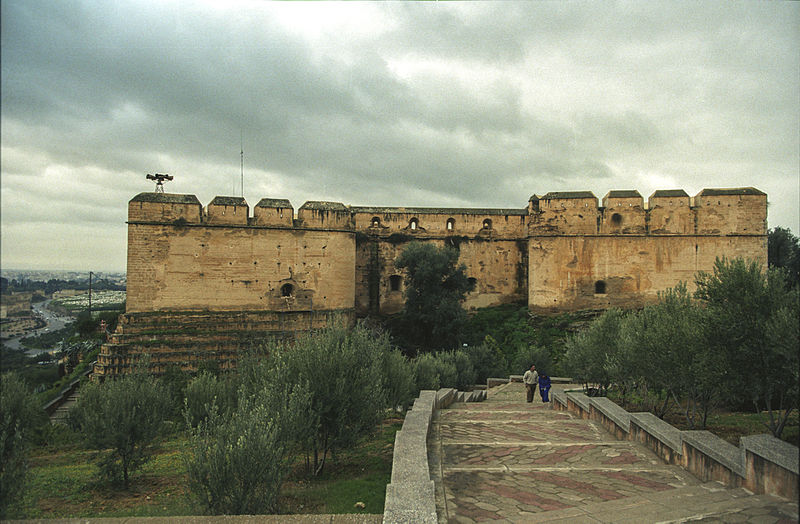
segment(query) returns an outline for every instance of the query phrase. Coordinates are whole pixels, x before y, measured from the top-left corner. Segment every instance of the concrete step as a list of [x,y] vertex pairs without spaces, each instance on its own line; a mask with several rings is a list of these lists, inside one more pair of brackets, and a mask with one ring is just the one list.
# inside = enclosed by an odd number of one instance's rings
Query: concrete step
[[797,521],[797,504],[778,498],[765,495],[754,495],[743,489],[728,489],[717,483],[709,483],[696,486],[688,486],[671,490],[638,495],[622,499],[581,505],[570,508],[527,515],[519,521],[536,523],[553,522],[576,522],[635,524],[646,522],[781,522]]
[[630,524],[648,522],[670,523],[675,522],[764,522],[797,521],[797,504],[785,500],[765,495],[754,495],[743,489],[728,489],[717,483],[709,483],[696,486],[688,486],[666,491],[643,494],[612,501],[587,504],[559,510],[527,515],[521,521],[536,523],[590,523],[609,523]]

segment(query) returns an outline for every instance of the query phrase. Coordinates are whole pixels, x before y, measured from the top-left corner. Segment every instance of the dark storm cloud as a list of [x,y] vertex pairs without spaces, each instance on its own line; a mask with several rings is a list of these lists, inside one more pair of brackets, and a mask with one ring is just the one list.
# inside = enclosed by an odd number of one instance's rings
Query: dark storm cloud
[[[238,2],[222,8],[211,3],[41,2],[22,0],[2,2],[2,182],[3,258],[20,263],[27,258],[15,245],[32,251],[31,234],[68,236],[88,224],[124,235],[125,204],[135,193],[151,189],[143,174],[161,170],[177,175],[167,190],[197,194],[205,204],[216,194],[238,194],[240,136],[245,150],[246,196],[252,205],[263,196],[290,198],[296,208],[309,199],[337,200],[352,204],[522,207],[533,192],[588,188],[602,196],[608,189],[682,187],[691,193],[710,186],[756,185],[771,194],[771,225],[798,226],[797,186],[800,59],[797,55],[800,8],[791,3],[544,3],[514,2],[327,4]],[[102,263],[120,267],[124,256],[124,239]],[[83,250],[69,264],[83,265]],[[46,237],[38,250],[47,252]]]

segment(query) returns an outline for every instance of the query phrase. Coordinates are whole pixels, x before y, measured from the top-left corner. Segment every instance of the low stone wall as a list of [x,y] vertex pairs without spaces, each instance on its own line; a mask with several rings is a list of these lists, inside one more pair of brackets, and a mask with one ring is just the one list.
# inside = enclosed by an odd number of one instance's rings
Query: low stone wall
[[668,463],[682,466],[703,481],[717,480],[731,487],[744,487],[755,493],[776,495],[798,501],[798,448],[770,435],[761,435],[742,437],[738,448],[707,431],[681,431],[649,413],[629,413],[605,397],[588,397],[581,393],[554,391],[552,409],[575,412],[583,418],[596,420],[619,439],[637,441],[646,445]]
[[414,524],[437,523],[434,482],[431,478],[427,456],[427,439],[435,410],[447,408],[454,402],[477,402],[486,400],[486,389],[478,389],[468,392],[462,392],[452,388],[444,388],[437,391],[429,390],[422,391],[405,418],[401,430],[397,432],[394,445],[391,483],[387,484],[383,518],[383,524]]
[[434,489],[434,483],[430,476],[427,455],[427,439],[438,396],[436,391],[427,390],[421,392],[410,411],[407,413],[401,430],[397,432],[394,446],[391,482],[387,485],[383,519],[383,524],[416,523],[437,523]]

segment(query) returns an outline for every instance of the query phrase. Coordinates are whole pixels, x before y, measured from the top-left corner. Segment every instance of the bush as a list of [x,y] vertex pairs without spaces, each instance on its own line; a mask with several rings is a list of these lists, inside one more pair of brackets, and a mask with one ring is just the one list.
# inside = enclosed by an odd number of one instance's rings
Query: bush
[[438,353],[436,356],[441,363],[439,367],[441,373],[447,373],[444,375],[440,375],[440,387],[446,387],[455,388],[461,391],[467,391],[475,382],[476,373],[473,366],[466,352],[462,350],[456,351],[447,351]]
[[202,372],[191,380],[185,389],[184,404],[184,417],[189,427],[196,428],[200,422],[204,421],[208,418],[211,406],[215,404],[220,416],[225,416],[233,411],[236,406],[236,394],[235,385],[229,380],[224,377],[219,378],[209,372]]
[[212,514],[264,514],[277,512],[277,497],[282,483],[289,470],[295,437],[305,423],[305,418],[310,406],[310,395],[307,385],[293,387],[288,392],[265,389],[251,397],[245,396],[230,416],[222,416],[213,400],[208,412],[208,420],[201,421],[192,433],[192,455],[187,461],[190,490],[197,500]]
[[385,379],[384,385],[386,392],[387,406],[391,409],[396,409],[399,407],[404,412],[413,401],[415,394],[415,377],[413,364],[398,350],[390,350],[385,353],[383,360],[383,375]]
[[417,392],[424,390],[438,390],[440,386],[439,362],[434,354],[426,353],[422,353],[414,360],[416,384]]
[[8,505],[22,494],[27,470],[27,457],[32,431],[44,418],[44,413],[39,407],[34,396],[28,389],[25,383],[14,373],[9,372],[1,375],[0,392],[0,518],[5,518]]
[[521,347],[515,352],[512,364],[512,369],[515,374],[521,374],[530,369],[531,365],[535,365],[539,375],[546,374],[550,375],[552,373],[553,365],[552,359],[549,351],[545,348],[533,346],[534,347]]
[[619,309],[613,308],[606,311],[589,325],[587,329],[578,333],[567,339],[565,346],[564,365],[565,369],[572,377],[581,382],[588,388],[589,384],[594,384],[602,395],[613,380],[612,371],[617,367],[620,354],[620,327],[626,314]]
[[292,347],[280,347],[272,349],[267,364],[281,369],[279,373],[263,375],[290,384],[309,384],[312,405],[307,420],[312,427],[304,444],[309,469],[315,476],[321,472],[330,451],[351,446],[375,429],[387,404],[382,375],[382,362],[384,357],[392,348],[387,336],[377,335],[362,324],[358,324],[351,331],[343,326],[332,326],[312,335],[299,337]]
[[475,383],[485,384],[488,378],[493,377],[503,377],[508,376],[508,366],[505,357],[496,341],[488,334],[480,345],[467,347],[465,350],[473,366],[475,373]]
[[169,393],[162,383],[149,375],[143,369],[133,374],[100,384],[90,383],[83,387],[78,401],[69,414],[70,425],[80,433],[88,446],[98,451],[98,463],[102,476],[113,483],[121,483],[127,490],[131,473],[149,459],[153,442],[161,430],[164,420],[169,414],[171,406]]

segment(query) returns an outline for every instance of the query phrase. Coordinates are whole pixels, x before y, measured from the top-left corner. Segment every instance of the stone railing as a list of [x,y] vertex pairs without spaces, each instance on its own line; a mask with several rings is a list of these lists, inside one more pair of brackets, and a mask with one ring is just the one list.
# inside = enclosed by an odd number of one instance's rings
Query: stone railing
[[476,402],[486,399],[486,389],[479,389],[469,392],[462,392],[449,388],[436,391],[430,390],[422,391],[405,418],[401,430],[397,432],[394,445],[391,481],[386,487],[386,493],[383,520],[384,524],[412,523],[416,524],[437,523],[434,483],[430,476],[427,451],[427,440],[435,410],[445,408],[455,402]]
[[582,393],[554,391],[552,408],[578,413],[582,418],[596,420],[619,439],[642,442],[668,463],[681,466],[703,481],[718,481],[730,487],[743,487],[755,493],[776,495],[792,500],[798,501],[798,448],[767,434],[741,437],[739,447],[735,446],[707,431],[684,431],[677,429],[650,413],[629,413],[606,397],[589,397]]

